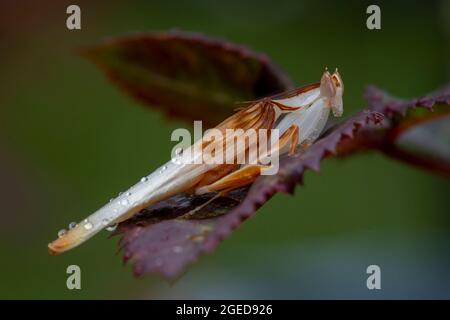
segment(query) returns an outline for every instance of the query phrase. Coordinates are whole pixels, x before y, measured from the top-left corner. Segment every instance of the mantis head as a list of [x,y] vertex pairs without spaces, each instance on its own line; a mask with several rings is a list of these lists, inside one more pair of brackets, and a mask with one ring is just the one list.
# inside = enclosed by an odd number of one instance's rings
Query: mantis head
[[336,70],[332,75],[326,70],[323,74],[320,83],[320,92],[321,96],[328,99],[328,103],[335,117],[340,117],[343,112],[343,101],[342,96],[343,98],[344,85],[342,80],[336,68]]

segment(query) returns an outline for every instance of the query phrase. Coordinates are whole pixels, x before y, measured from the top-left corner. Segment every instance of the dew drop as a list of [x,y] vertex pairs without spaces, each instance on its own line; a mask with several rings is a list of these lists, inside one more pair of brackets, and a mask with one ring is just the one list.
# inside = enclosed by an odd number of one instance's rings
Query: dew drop
[[131,196],[131,192],[127,192],[126,195],[127,196]]
[[120,202],[121,205],[126,206],[130,203],[129,202],[128,199],[122,199]]
[[148,181],[148,178],[147,177],[143,177],[140,179],[140,183],[141,181],[143,183]]
[[75,228],[77,225],[77,223],[75,222],[71,222],[69,225],[69,230]]
[[62,229],[58,231],[58,236],[59,238],[65,235],[67,231],[65,230],[67,229]]
[[181,162],[183,161],[181,161],[183,153],[183,148],[177,148],[175,151],[175,155],[173,159],[172,160],[173,163],[178,165],[183,163]]
[[93,228],[93,224],[86,219],[85,221],[84,219],[84,228],[87,230],[89,230]]
[[118,225],[119,224],[113,224],[111,225],[107,227],[106,226],[106,230],[110,232],[115,231]]
[[123,193],[124,192],[120,192],[119,191],[118,196],[121,196]]
[[181,148],[177,148],[175,151],[175,155],[178,156],[182,155],[183,153],[183,149]]

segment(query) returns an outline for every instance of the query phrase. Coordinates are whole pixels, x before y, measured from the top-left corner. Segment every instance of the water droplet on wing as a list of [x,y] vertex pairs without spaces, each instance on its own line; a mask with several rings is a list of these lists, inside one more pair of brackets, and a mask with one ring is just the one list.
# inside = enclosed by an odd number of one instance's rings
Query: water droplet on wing
[[83,225],[86,230],[89,230],[93,228],[93,225],[89,220],[85,219],[84,221],[84,225]]
[[59,238],[65,235],[67,231],[65,230],[67,229],[62,229],[58,231],[58,236]]
[[75,222],[71,222],[69,225],[69,229],[72,229],[76,227],[77,225],[77,223]]

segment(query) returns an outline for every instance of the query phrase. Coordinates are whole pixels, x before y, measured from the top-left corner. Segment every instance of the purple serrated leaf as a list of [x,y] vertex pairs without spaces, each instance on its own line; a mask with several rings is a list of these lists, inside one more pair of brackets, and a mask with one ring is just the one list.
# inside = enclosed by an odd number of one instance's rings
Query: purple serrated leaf
[[[123,251],[125,261],[131,261],[134,267],[134,273],[138,276],[148,273],[157,273],[168,279],[172,279],[178,276],[186,267],[194,262],[203,254],[213,252],[221,241],[227,237],[247,219],[253,216],[259,208],[278,192],[293,193],[296,185],[303,182],[304,172],[309,169],[319,170],[321,160],[336,151],[338,145],[342,140],[351,139],[355,132],[367,125],[378,123],[383,116],[374,111],[367,111],[358,113],[334,128],[334,130],[307,149],[303,154],[282,159],[278,174],[271,176],[262,176],[258,178],[248,191],[244,189],[235,190],[222,199],[222,204],[213,203],[201,209],[208,218],[202,219],[185,219],[184,215],[208,199],[205,197],[196,197],[189,195],[179,195],[145,209],[133,218],[121,224],[115,234],[123,234],[120,244]],[[214,214],[216,210],[221,210],[221,215]]]

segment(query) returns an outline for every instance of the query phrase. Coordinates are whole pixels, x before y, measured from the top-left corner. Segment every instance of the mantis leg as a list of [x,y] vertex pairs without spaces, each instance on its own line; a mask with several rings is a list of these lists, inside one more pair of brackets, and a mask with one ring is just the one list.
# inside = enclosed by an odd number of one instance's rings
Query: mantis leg
[[218,192],[222,195],[232,190],[252,183],[260,174],[262,169],[266,167],[262,165],[248,165],[233,172],[213,183],[196,189],[195,192],[197,194],[203,194],[211,192]]
[[284,134],[280,137],[279,144],[279,149],[283,149],[290,141],[289,147],[289,151],[288,155],[290,156],[294,155],[299,139],[299,128],[297,125],[293,124],[292,126],[288,128]]
[[219,198],[226,194],[226,192],[222,192],[224,191],[218,193],[204,203],[198,206],[186,213],[182,215],[182,218],[185,218],[193,215],[200,210],[205,207],[218,198]]

